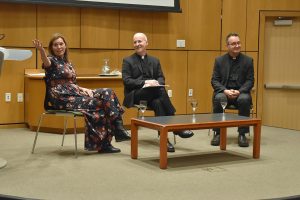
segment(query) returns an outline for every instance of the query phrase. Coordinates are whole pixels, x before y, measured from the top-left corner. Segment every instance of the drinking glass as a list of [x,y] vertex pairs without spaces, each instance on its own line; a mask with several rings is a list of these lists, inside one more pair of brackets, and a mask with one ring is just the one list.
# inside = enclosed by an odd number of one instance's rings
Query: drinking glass
[[102,68],[102,73],[105,74],[109,74],[110,68],[108,64],[109,60],[110,59],[107,58],[103,59],[104,63],[104,64]]
[[222,98],[220,102],[221,105],[223,109],[223,113],[225,113],[225,109],[227,105],[227,98]]
[[139,103],[139,109],[141,113],[141,117],[144,118],[144,114],[147,108],[147,101],[143,100],[142,99]]
[[193,115],[195,115],[196,110],[198,106],[198,101],[196,99],[192,99],[190,102],[192,109]]

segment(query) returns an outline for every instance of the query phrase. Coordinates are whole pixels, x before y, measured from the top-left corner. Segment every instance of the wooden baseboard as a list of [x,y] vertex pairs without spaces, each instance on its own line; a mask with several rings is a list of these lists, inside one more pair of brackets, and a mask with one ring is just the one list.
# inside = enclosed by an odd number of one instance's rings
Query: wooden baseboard
[[27,128],[27,125],[25,123],[22,123],[18,124],[0,124],[0,129],[4,129],[15,128]]

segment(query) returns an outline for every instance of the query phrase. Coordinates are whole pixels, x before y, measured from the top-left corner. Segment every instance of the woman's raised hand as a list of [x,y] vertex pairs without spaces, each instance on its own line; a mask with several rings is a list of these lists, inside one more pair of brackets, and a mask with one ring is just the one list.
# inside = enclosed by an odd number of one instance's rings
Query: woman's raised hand
[[48,67],[51,65],[51,62],[47,56],[45,49],[44,49],[42,44],[38,39],[34,39],[33,41],[32,39],[32,42],[35,48],[40,52],[42,61],[43,63],[43,67],[47,68]]
[[41,42],[37,39],[33,39],[35,40],[32,40],[33,44],[35,47],[36,48],[39,50],[43,50],[43,46]]

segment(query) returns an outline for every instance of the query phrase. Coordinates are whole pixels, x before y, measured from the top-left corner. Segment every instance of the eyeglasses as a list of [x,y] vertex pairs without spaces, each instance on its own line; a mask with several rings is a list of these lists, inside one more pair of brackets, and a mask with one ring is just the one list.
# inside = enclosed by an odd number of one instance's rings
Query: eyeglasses
[[234,42],[229,44],[228,42],[228,45],[233,46],[240,46],[241,44],[241,42],[239,40],[238,42]]

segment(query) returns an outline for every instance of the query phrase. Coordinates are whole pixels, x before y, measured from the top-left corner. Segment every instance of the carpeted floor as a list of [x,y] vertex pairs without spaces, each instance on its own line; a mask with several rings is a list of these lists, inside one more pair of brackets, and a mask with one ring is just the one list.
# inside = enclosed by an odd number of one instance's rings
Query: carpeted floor
[[300,132],[296,131],[269,127],[262,127],[261,158],[257,160],[252,158],[252,144],[247,148],[240,148],[237,144],[237,134],[236,129],[228,129],[227,151],[220,151],[218,147],[213,147],[209,144],[211,139],[206,130],[195,131],[195,136],[188,139],[177,138],[176,153],[168,153],[168,170],[161,170],[158,166],[158,158],[159,154],[157,132],[145,129],[141,129],[139,133],[139,159],[133,161],[130,157],[130,142],[113,143],[114,146],[121,148],[122,152],[117,154],[100,154],[93,152],[87,152],[83,150],[83,134],[79,135],[79,156],[76,160],[73,155],[74,145],[73,135],[67,135],[64,149],[60,149],[61,136],[56,134],[41,133],[37,142],[35,154],[30,154],[35,134],[27,129],[20,128],[16,129],[0,129],[0,157],[8,161],[6,168],[0,169],[0,194],[33,199],[68,199],[135,200],[139,199],[148,200],[156,199],[166,200],[170,199],[175,200],[187,199],[191,200],[208,199],[272,199],[290,197],[294,197],[300,194],[300,149],[299,145],[300,137]]

